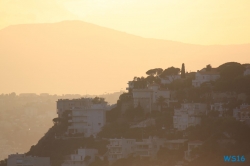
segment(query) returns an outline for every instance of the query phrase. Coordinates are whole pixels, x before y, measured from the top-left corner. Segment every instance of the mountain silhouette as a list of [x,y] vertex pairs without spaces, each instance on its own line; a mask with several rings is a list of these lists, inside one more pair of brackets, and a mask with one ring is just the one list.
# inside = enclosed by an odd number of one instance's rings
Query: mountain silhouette
[[209,63],[214,67],[229,61],[236,61],[242,63],[248,63],[250,55],[250,44],[234,45],[213,45],[207,46],[182,43],[173,41],[145,38],[111,29],[80,21],[64,21],[57,23],[31,24],[13,25],[0,30],[0,69],[1,81],[0,92],[7,93],[14,91],[18,93],[23,92],[46,92],[63,94],[61,93],[100,94],[106,92],[113,92],[122,89],[124,90],[127,85],[127,81],[131,80],[135,76],[145,76],[145,72],[149,69],[154,68],[166,68],[171,66],[180,67],[184,62],[187,71],[195,71],[204,67]]

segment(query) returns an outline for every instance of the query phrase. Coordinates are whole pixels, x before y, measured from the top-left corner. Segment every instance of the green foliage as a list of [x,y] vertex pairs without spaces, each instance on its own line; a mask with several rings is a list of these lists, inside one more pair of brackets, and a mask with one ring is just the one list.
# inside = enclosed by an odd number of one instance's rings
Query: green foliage
[[146,72],[146,74],[150,76],[154,76],[157,75],[157,76],[161,74],[163,70],[162,68],[154,68],[156,69],[151,69]]
[[239,63],[233,62],[228,62],[230,63],[226,63],[218,67],[219,72],[220,70],[221,79],[224,80],[229,80],[237,77],[238,76],[242,76],[245,70],[245,67],[243,66]]
[[212,70],[212,66],[210,64],[206,66],[206,71],[211,71]]
[[116,107],[112,109],[111,110],[106,112],[106,121],[109,123],[114,122],[121,116],[121,112],[119,107]]
[[46,133],[44,137],[41,138],[37,144],[32,146],[30,150],[25,154],[28,155],[42,157],[50,157],[52,166],[60,166],[63,161],[65,156],[71,154],[76,150],[81,147],[91,148],[95,148],[99,150],[99,153],[103,154],[107,151],[106,146],[109,143],[106,141],[95,141],[93,137],[86,138],[70,139],[55,139],[55,134],[62,130],[61,126],[59,125],[55,125]]
[[96,97],[92,99],[92,103],[95,104],[100,104],[105,102],[105,99],[100,97]]
[[139,103],[138,107],[135,108],[133,107],[128,108],[125,112],[125,117],[129,120],[127,121],[132,121],[138,119],[136,120],[141,119],[145,118],[144,117],[144,113],[143,109],[140,105]]
[[170,76],[174,76],[179,74],[180,73],[180,69],[178,68],[172,67],[168,67],[170,68],[165,69],[160,76],[161,77]]

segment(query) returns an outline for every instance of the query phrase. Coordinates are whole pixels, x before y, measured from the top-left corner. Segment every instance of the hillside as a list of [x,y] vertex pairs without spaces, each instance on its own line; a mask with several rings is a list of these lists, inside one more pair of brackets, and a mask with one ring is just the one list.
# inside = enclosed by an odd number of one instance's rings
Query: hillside
[[185,59],[185,62],[187,70],[196,70],[203,67],[207,64],[219,65],[227,61],[234,61],[243,62],[249,60],[247,56],[250,54],[250,44],[222,46],[216,45],[210,46],[194,45],[171,41],[144,38],[91,24],[79,21],[66,21],[62,22],[49,24],[38,24],[16,25],[10,26],[4,29],[0,30],[0,55],[1,59],[0,64],[1,86],[0,91],[4,93],[15,92],[28,92],[73,93],[79,93],[100,94],[106,92],[120,91],[121,87],[126,87],[126,83],[134,77],[140,75],[148,69],[157,67],[166,68],[172,65],[180,67],[184,57],[190,57]]

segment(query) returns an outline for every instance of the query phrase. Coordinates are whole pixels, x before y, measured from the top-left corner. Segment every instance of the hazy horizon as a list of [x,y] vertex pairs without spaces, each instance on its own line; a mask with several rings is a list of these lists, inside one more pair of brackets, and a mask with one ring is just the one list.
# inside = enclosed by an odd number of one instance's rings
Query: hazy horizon
[[233,61],[241,63],[249,63],[250,44],[234,45],[213,45],[207,46],[190,44],[179,42],[159,39],[145,38],[89,23],[80,21],[65,21],[57,23],[31,24],[14,25],[0,30],[0,54],[1,58],[0,65],[0,73],[2,78],[0,93],[9,93],[13,92],[20,93],[28,92],[33,93],[41,93],[45,92],[55,94],[97,94],[110,93],[120,91],[124,91],[127,86],[127,82],[131,80],[136,76],[146,76],[146,71],[153,68],[161,68],[165,69],[172,66],[180,67],[183,62],[186,66],[186,71],[196,71],[201,69],[210,64],[215,67],[227,62]]

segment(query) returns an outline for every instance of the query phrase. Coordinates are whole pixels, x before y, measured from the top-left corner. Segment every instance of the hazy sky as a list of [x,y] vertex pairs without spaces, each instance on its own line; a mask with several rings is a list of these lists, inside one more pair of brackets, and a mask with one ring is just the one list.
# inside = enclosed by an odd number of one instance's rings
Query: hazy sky
[[0,0],[0,29],[12,24],[34,23],[55,22],[66,20],[81,20],[133,34],[145,37],[156,38],[199,44],[235,44],[250,43],[250,0],[160,0]]

